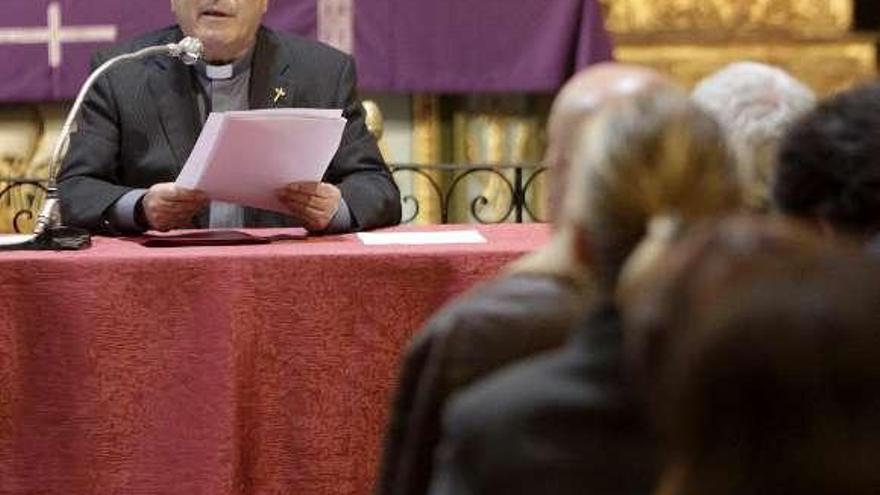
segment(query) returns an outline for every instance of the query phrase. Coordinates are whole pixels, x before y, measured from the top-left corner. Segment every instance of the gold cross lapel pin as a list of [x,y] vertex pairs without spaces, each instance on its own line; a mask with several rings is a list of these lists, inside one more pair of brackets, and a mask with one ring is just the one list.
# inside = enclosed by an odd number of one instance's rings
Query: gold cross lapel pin
[[287,94],[286,90],[282,87],[276,87],[275,89],[274,87],[273,103],[277,104],[281,99],[282,101],[285,97],[286,99]]

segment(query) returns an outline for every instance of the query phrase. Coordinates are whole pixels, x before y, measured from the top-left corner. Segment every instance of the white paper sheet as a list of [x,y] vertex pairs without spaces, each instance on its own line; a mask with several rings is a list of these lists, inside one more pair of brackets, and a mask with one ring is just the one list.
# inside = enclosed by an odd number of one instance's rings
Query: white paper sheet
[[228,116],[246,116],[285,117],[291,117],[289,116],[308,118],[334,119],[342,118],[342,109],[326,109],[304,108],[281,108],[279,109],[262,109],[242,111],[235,111],[223,112]]
[[357,234],[359,238],[364,245],[423,245],[446,244],[473,244],[486,243],[487,241],[477,230],[464,230],[462,231],[420,232],[370,232]]
[[182,187],[202,190],[212,199],[285,213],[287,209],[276,197],[275,191],[290,182],[320,180],[338,148],[346,122],[340,109],[272,109],[263,110],[212,113],[206,122],[195,147],[175,183]]
[[5,234],[0,236],[0,246],[13,246],[20,245],[32,240],[36,237],[34,234]]

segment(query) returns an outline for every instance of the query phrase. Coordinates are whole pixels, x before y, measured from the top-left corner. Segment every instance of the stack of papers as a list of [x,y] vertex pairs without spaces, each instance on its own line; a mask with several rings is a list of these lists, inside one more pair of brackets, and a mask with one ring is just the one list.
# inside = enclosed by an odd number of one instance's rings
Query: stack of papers
[[287,209],[276,197],[276,190],[291,182],[306,181],[320,181],[339,146],[346,122],[340,109],[271,109],[261,110],[211,113],[190,156],[175,182],[180,187],[203,190],[211,199],[285,213]]

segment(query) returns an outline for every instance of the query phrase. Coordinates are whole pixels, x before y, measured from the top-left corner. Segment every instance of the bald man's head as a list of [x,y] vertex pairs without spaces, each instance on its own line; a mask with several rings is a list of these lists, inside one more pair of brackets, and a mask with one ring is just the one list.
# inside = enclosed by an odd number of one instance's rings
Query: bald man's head
[[579,124],[607,102],[620,97],[629,96],[657,88],[674,84],[661,74],[649,68],[633,65],[609,62],[592,66],[574,75],[562,88],[554,101],[550,114],[547,127],[548,137],[548,147],[544,160],[545,166],[549,167],[549,207],[551,221],[556,222],[565,191],[566,178],[568,173],[570,152],[573,147],[573,139]]

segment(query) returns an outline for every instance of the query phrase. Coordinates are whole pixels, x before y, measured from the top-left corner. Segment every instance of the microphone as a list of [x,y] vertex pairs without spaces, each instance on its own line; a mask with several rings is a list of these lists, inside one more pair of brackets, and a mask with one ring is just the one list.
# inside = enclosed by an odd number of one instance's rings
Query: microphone
[[[62,158],[66,151],[74,121],[79,112],[88,92],[98,79],[112,67],[120,62],[137,59],[153,55],[164,55],[181,60],[185,65],[192,65],[202,57],[204,48],[201,41],[193,37],[185,37],[180,42],[148,47],[135,52],[119,55],[105,62],[91,74],[83,85],[67,116],[57,141],[49,164],[48,183],[46,198],[34,226],[33,233],[25,242],[20,244],[21,248],[30,249],[40,249],[41,244],[43,248],[56,249],[60,246],[64,249],[79,249],[90,244],[88,233],[81,229],[63,227],[61,218],[60,199],[58,195],[56,178]],[[15,242],[7,244],[0,238],[0,251],[19,244]],[[53,231],[57,239],[53,238]]]
[[180,59],[185,65],[192,65],[202,58],[204,50],[203,44],[199,39],[192,37],[186,37],[178,43],[174,43],[166,45],[167,53],[171,57]]
[[110,59],[104,63],[90,75],[80,90],[76,99],[68,114],[55,146],[50,163],[49,172],[50,187],[54,187],[58,168],[63,154],[69,141],[69,136],[75,119],[78,114],[88,92],[98,79],[113,66],[124,61],[133,60],[157,54],[163,54],[173,58],[177,58],[187,65],[192,65],[202,57],[203,51],[203,45],[201,41],[192,37],[187,37],[176,43],[148,47],[132,53],[123,54]]

